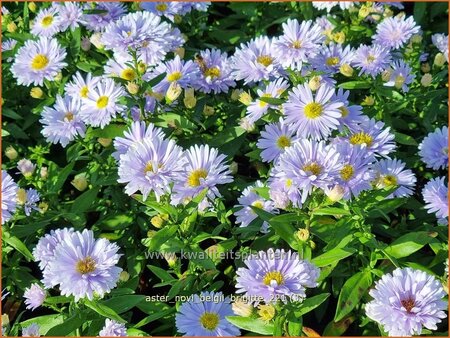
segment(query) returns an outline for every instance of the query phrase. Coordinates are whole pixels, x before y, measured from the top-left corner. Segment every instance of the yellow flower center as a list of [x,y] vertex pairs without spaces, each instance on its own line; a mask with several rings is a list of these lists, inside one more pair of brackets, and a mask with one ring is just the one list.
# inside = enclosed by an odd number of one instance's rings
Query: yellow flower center
[[330,66],[334,66],[338,64],[339,62],[339,58],[337,57],[328,57],[326,60],[326,65]]
[[96,103],[98,109],[102,109],[106,107],[108,105],[109,99],[107,96],[103,96],[99,97],[99,98]]
[[254,202],[253,201],[252,206],[253,206],[259,209],[263,209],[263,205],[264,206],[262,201],[258,200]]
[[322,168],[319,164],[315,162],[312,162],[308,164],[303,166],[303,171],[308,172],[309,172],[314,175],[317,176],[322,172]]
[[349,140],[351,144],[356,145],[366,144],[369,148],[371,146],[373,142],[373,137],[368,134],[364,132],[360,132],[355,134],[354,134],[351,136]]
[[87,257],[81,260],[76,263],[76,271],[80,273],[81,274],[86,274],[95,271],[96,267],[96,262],[89,256],[87,256]]
[[394,84],[397,89],[403,88],[402,87],[405,81],[405,77],[401,76],[403,75],[398,75],[395,79],[395,84]]
[[372,55],[368,55],[367,59],[367,63],[371,63],[375,61],[375,57]]
[[52,24],[53,20],[53,16],[49,15],[48,15],[44,17],[41,22],[43,27],[48,27]]
[[297,40],[296,40],[292,42],[292,48],[299,49],[300,49],[302,45],[301,41]]
[[382,177],[382,183],[387,187],[393,187],[397,185],[397,178],[393,175],[392,175],[389,174]]
[[348,116],[349,112],[349,110],[344,106],[340,107],[339,109],[341,112],[341,117],[344,118]]
[[257,62],[267,67],[272,64],[273,60],[273,58],[271,56],[267,55],[262,55],[258,57],[257,58]]
[[267,322],[268,321],[272,320],[275,315],[275,308],[271,305],[260,305],[259,308],[258,314],[261,318],[262,320]]
[[220,318],[218,314],[216,313],[208,312],[204,312],[200,317],[200,322],[203,327],[208,330],[215,330],[219,324]]
[[125,69],[121,72],[121,78],[126,80],[131,81],[135,79],[136,77],[136,73],[133,69],[129,68]]
[[87,98],[88,96],[88,94],[89,90],[87,86],[83,86],[80,90],[80,96],[83,98]]
[[41,70],[45,68],[48,65],[49,61],[47,57],[45,55],[41,54],[37,54],[33,59],[31,64],[31,68],[34,70]]
[[[150,172],[153,173],[155,173],[156,172],[154,167],[153,166],[152,161],[148,161],[146,164],[146,166],[144,168],[144,173],[145,175]],[[159,168],[157,169],[161,169],[163,166],[160,162],[157,167]]]
[[[264,107],[268,105],[268,103],[263,101],[259,100],[259,105],[260,107]],[[262,97],[270,98],[273,96],[269,93],[264,93],[264,94],[260,96]]]
[[267,273],[266,273],[263,278],[263,283],[266,285],[270,285],[272,281],[274,281],[278,284],[276,285],[281,285],[284,283],[284,279],[282,274],[278,271],[272,271]]
[[67,112],[65,115],[65,119],[69,120],[67,121],[72,121],[74,117],[73,113],[71,112]]
[[155,6],[156,10],[161,11],[159,12],[163,12],[166,11],[168,6],[166,5],[168,4],[162,3],[160,4],[158,4]]
[[192,172],[188,178],[188,185],[192,187],[196,187],[200,185],[201,184],[200,180],[201,178],[204,179],[206,178],[208,173],[206,170],[202,169],[198,169],[193,171]]
[[182,77],[182,73],[178,71],[176,71],[172,73],[167,76],[167,80],[170,82],[172,82],[180,80]]
[[310,102],[312,103],[308,103],[304,108],[304,113],[307,118],[311,119],[315,119],[321,116],[322,112],[323,112],[323,108],[321,104],[314,102]]
[[290,146],[291,145],[291,141],[290,140],[287,136],[283,135],[279,137],[276,143],[278,147],[283,149]]
[[410,313],[412,309],[413,309],[415,305],[415,301],[413,299],[409,298],[410,299],[402,300],[401,301],[402,306],[406,309],[407,313]]
[[287,188],[290,188],[292,185],[292,179],[286,179],[286,180],[285,184]]
[[211,68],[207,68],[203,73],[205,77],[217,78],[218,77],[222,74],[221,73],[218,67],[213,67]]
[[27,199],[26,189],[18,189],[17,194],[17,202],[21,205],[25,204]]
[[353,177],[354,173],[354,169],[352,165],[348,164],[344,165],[340,172],[340,175],[343,180],[346,181],[350,180]]

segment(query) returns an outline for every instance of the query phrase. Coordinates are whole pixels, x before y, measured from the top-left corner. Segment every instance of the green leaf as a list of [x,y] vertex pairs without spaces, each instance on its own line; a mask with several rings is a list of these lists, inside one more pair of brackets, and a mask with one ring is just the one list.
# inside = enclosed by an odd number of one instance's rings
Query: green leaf
[[267,323],[258,318],[243,317],[237,316],[226,316],[226,319],[231,323],[241,329],[249,331],[255,333],[263,335],[272,335],[274,328],[274,323]]
[[401,144],[405,145],[418,146],[418,144],[414,138],[408,135],[401,133],[397,132],[394,132],[395,137],[395,141]]
[[174,236],[177,231],[178,227],[177,225],[171,225],[165,227],[157,232],[156,233],[151,239],[144,239],[143,242],[144,245],[147,246],[150,251],[155,251],[159,249],[162,244],[163,244],[172,237]]
[[258,100],[272,105],[280,105],[284,103],[287,100],[279,98],[265,97],[259,97]]
[[83,193],[75,199],[70,211],[70,212],[78,214],[85,212],[87,210],[93,205],[99,191],[100,187],[95,187]]
[[56,193],[61,189],[69,175],[70,175],[73,169],[75,162],[71,162],[73,163],[70,163],[65,167],[61,170],[57,172],[49,173],[49,177],[55,178],[51,181],[51,184],[54,180],[55,181],[53,185],[51,185],[49,191],[55,193]]
[[329,207],[327,208],[323,208],[317,209],[312,212],[312,214],[317,215],[329,215],[333,216],[340,215],[351,215],[350,211],[341,208],[333,207]]
[[159,277],[161,281],[165,282],[166,281],[171,281],[176,279],[165,270],[155,266],[151,265],[147,265],[147,266],[155,275]]
[[49,336],[66,336],[73,332],[77,329],[82,326],[85,320],[83,314],[79,312],[77,312],[71,317],[65,320],[64,321],[64,322],[53,327],[48,331],[46,335]]
[[366,81],[350,81],[348,82],[342,83],[338,85],[339,88],[348,89],[366,89],[371,88],[372,84]]
[[288,243],[291,248],[295,250],[298,250],[298,241],[295,236],[296,229],[291,225],[292,224],[277,221],[273,222],[270,219],[269,223],[274,230],[276,234],[280,236],[286,243]]
[[335,248],[323,254],[312,259],[312,263],[318,267],[323,267],[332,264],[336,262],[352,255],[356,252],[356,249],[352,248]]
[[386,253],[396,258],[401,258],[406,257],[419,250],[424,246],[436,240],[432,237],[431,237],[429,233],[425,231],[419,231],[406,234],[397,239],[387,247],[384,249]]
[[108,138],[112,139],[119,136],[123,136],[124,132],[127,127],[126,125],[122,124],[109,124],[109,125],[102,129],[98,128],[94,129],[90,129],[87,134],[87,137]]
[[323,337],[332,336],[341,336],[355,320],[355,317],[350,315],[337,322],[332,321],[328,323],[324,330],[322,335]]
[[299,308],[295,312],[295,316],[298,317],[302,316],[307,313],[308,313],[321,305],[330,295],[330,293],[324,293],[322,294],[307,298],[300,304]]
[[5,242],[11,246],[23,255],[27,260],[28,261],[33,261],[34,259],[33,255],[31,253],[28,249],[26,245],[19,239],[16,237],[7,237],[4,232],[2,238],[4,242]]
[[121,317],[112,309],[104,304],[98,303],[96,301],[86,300],[85,305],[93,310],[97,313],[104,317],[115,320],[121,323],[126,323],[126,321]]
[[118,296],[104,301],[102,304],[107,307],[119,314],[126,312],[133,308],[140,303],[146,300],[144,295],[124,295],[122,296]]
[[60,324],[64,323],[65,319],[63,315],[59,314],[51,314],[53,315],[49,315],[41,316],[29,319],[20,323],[21,327],[27,327],[34,323],[38,324],[40,328],[38,332],[42,335],[46,335],[49,330],[54,327]]
[[357,273],[347,280],[343,286],[339,295],[338,302],[334,319],[335,323],[336,322],[344,318],[348,314],[359,304],[361,299],[365,293],[372,283],[372,279],[370,271],[366,270],[367,271],[359,272]]

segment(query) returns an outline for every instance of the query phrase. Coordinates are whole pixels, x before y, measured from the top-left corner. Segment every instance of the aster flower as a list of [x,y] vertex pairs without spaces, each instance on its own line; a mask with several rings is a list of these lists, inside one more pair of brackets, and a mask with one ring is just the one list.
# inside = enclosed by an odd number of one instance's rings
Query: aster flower
[[184,15],[188,13],[193,10],[202,11],[202,12],[206,12],[211,3],[211,2],[204,1],[200,2],[181,2],[182,8],[179,14]]
[[314,187],[324,189],[334,184],[335,180],[339,174],[339,172],[342,168],[342,164],[339,161],[339,155],[333,146],[326,145],[324,141],[317,142],[306,139],[301,139],[283,153],[276,164],[275,177],[283,177],[291,180],[291,183],[302,190],[302,204]]
[[127,183],[125,191],[129,196],[140,190],[143,195],[143,199],[146,200],[150,192],[154,191],[157,200],[159,201],[161,196],[170,191],[170,183],[179,175],[183,172],[183,168],[182,151],[181,147],[177,146],[173,140],[163,140],[159,138],[145,138],[134,147],[130,148],[128,152],[120,157],[119,167],[118,171],[119,175],[118,183]]
[[436,46],[440,52],[444,54],[448,63],[449,60],[448,53],[449,52],[448,41],[448,35],[444,34],[433,34],[432,37],[432,42],[434,46]]
[[284,153],[285,149],[290,146],[299,139],[296,135],[296,130],[290,125],[285,124],[282,118],[280,118],[279,122],[266,125],[265,129],[261,133],[261,137],[258,141],[256,146],[262,150],[261,157],[264,162],[275,162],[282,153]]
[[360,69],[359,75],[366,74],[375,77],[388,67],[391,61],[391,55],[389,49],[379,45],[375,45],[369,46],[365,45],[361,45],[356,51],[353,59],[354,65]]
[[358,105],[351,105],[348,98],[351,92],[347,90],[345,91],[340,87],[331,100],[334,101],[338,101],[343,103],[343,106],[339,107],[339,109],[342,115],[339,120],[340,124],[338,128],[342,132],[346,126],[351,132],[358,128],[358,125],[362,123],[367,123],[369,119],[368,117],[362,114],[362,107]]
[[420,335],[424,327],[431,330],[437,330],[436,324],[441,322],[441,319],[447,317],[443,310],[447,310],[447,302],[443,300],[445,293],[440,282],[430,275],[425,272],[408,268],[398,268],[391,273],[386,274],[375,284],[375,288],[369,292],[374,299],[366,305],[365,310],[368,317],[373,320],[381,324],[386,332],[391,336],[405,336]]
[[71,81],[65,85],[65,91],[67,94],[75,99],[83,101],[83,100],[87,99],[88,95],[97,85],[97,83],[102,79],[99,77],[93,77],[91,73],[86,74],[86,78],[83,78],[80,72],[76,72]]
[[65,1],[61,3],[53,3],[52,6],[55,7],[57,12],[60,19],[60,31],[64,32],[65,31],[70,28],[71,31],[74,31],[78,27],[83,16],[83,12],[82,9],[77,2],[69,1]]
[[31,188],[26,191],[26,199],[24,205],[24,210],[26,215],[28,216],[30,215],[32,210],[33,210],[39,211],[40,210],[37,206],[37,204],[40,200],[40,194],[34,189]]
[[395,137],[390,131],[390,127],[384,128],[385,123],[371,119],[366,119],[362,122],[353,128],[347,138],[348,142],[353,145],[365,145],[369,153],[373,153],[377,156],[387,157],[396,147],[394,139]]
[[[245,188],[241,195],[238,199],[239,204],[234,207],[243,207],[234,213],[236,217],[236,223],[240,224],[240,227],[246,227],[254,220],[258,217],[254,210],[250,207],[252,206],[263,210],[267,212],[271,212],[276,213],[277,211],[272,201],[266,199],[260,196],[254,188],[257,187],[264,187],[263,182],[257,180],[254,185],[249,187]],[[265,220],[261,227],[260,231],[267,234],[269,225]]]
[[334,6],[339,6],[341,10],[345,10],[350,8],[354,6],[354,3],[358,3],[359,2],[347,1],[312,1],[312,5],[317,9],[322,10],[326,10],[328,14]]
[[175,317],[177,331],[183,334],[183,336],[240,336],[240,330],[236,327],[226,320],[226,316],[230,316],[234,315],[229,297],[224,297],[221,292],[203,292],[199,295],[193,295],[193,299],[183,303],[180,307],[178,312]]
[[221,51],[216,49],[211,50],[207,49],[200,52],[200,56],[197,60],[199,71],[199,75],[197,81],[193,85],[194,88],[204,93],[209,93],[212,91],[216,94],[222,92],[228,92],[229,87],[233,87],[236,85],[231,74],[231,66],[226,53],[221,53]]
[[355,52],[351,46],[347,45],[344,49],[341,44],[336,44],[332,42],[327,46],[323,46],[317,49],[317,53],[310,61],[312,65],[316,70],[330,74],[334,74],[338,73],[341,66],[345,64],[350,66],[352,63],[353,56]]
[[233,73],[236,80],[244,80],[244,84],[247,84],[264,80],[272,80],[280,76],[283,71],[281,66],[277,57],[276,49],[274,47],[273,41],[266,36],[262,37],[258,37],[245,44],[241,44],[239,49],[237,48],[231,60],[232,60]]
[[428,134],[424,139],[419,145],[419,155],[428,168],[436,170],[441,168],[444,169],[448,167],[448,130],[447,126],[443,126],[445,127],[435,129],[435,131]]
[[2,170],[1,198],[1,203],[2,207],[1,214],[1,224],[3,224],[11,219],[12,216],[16,210],[17,202],[17,196],[18,186],[7,172],[6,170]]
[[[270,109],[276,109],[280,107],[277,105],[270,104],[259,99],[257,99],[250,103],[247,108],[247,117],[249,122],[253,123],[257,121]],[[260,98],[279,98],[281,95],[289,86],[286,80],[280,78],[275,81],[270,82],[266,85],[264,89],[257,89],[257,93]]]
[[87,298],[92,301],[94,292],[101,297],[115,287],[118,281],[120,272],[123,270],[116,266],[121,255],[117,253],[120,248],[114,243],[110,243],[106,238],[94,239],[93,231],[85,229],[83,232],[71,232],[64,237],[64,241],[60,242],[55,248],[54,253],[54,257],[43,271],[44,279],[48,285],[54,286],[59,285],[62,295],[68,296],[73,295],[76,301],[82,298]]
[[36,246],[33,250],[33,255],[36,262],[39,262],[39,266],[42,271],[48,266],[49,262],[53,260],[55,256],[55,249],[57,245],[66,240],[74,230],[73,228],[65,228],[63,229],[51,230],[49,234],[47,234],[39,240]]
[[79,115],[81,107],[81,103],[79,99],[74,99],[68,96],[62,98],[59,94],[56,98],[56,102],[53,108],[47,107],[45,106],[41,116],[40,123],[44,126],[41,132],[46,138],[47,142],[59,143],[64,147],[78,136],[84,137],[86,128]]
[[412,171],[408,169],[404,170],[406,164],[401,161],[396,159],[383,159],[374,163],[373,168],[375,180],[374,183],[377,188],[392,188],[397,187],[395,191],[386,198],[401,197],[407,197],[413,194],[413,190],[416,182],[416,178]]
[[344,103],[331,100],[335,92],[333,88],[326,85],[321,85],[314,97],[311,90],[307,84],[296,86],[289,94],[288,101],[283,105],[283,109],[285,116],[286,123],[291,124],[297,129],[299,135],[303,137],[310,137],[318,140],[322,138],[326,138],[330,135],[331,131],[338,128],[339,124],[339,119],[343,115],[339,109]]
[[242,267],[237,270],[236,287],[238,293],[245,293],[245,295],[252,297],[262,297],[266,303],[274,303],[279,299],[285,302],[290,299],[294,301],[303,300],[306,296],[305,291],[307,287],[312,288],[317,286],[317,280],[321,271],[306,260],[301,260],[296,252],[269,249],[268,251],[260,251],[243,262],[247,267]]
[[167,18],[171,21],[174,21],[174,16],[179,14],[183,9],[182,3],[175,1],[169,2],[139,2],[141,8],[146,10],[158,16],[163,16]]
[[1,48],[2,52],[13,50],[17,44],[17,41],[13,39],[9,38],[8,39],[4,39],[1,44]]
[[32,323],[32,324],[22,329],[22,337],[39,337],[41,336],[39,332],[40,328],[40,326],[36,323]]
[[164,139],[164,133],[161,128],[156,127],[152,124],[149,124],[146,128],[146,123],[142,121],[140,122],[136,121],[131,124],[128,130],[124,131],[124,137],[116,137],[113,143],[116,150],[112,155],[116,160],[120,160],[120,155],[125,154],[131,147],[135,146],[145,138],[152,140],[155,138]]
[[283,33],[279,38],[274,41],[274,45],[276,49],[278,59],[283,67],[299,70],[302,68],[302,64],[309,61],[308,60],[311,56],[315,55],[320,45],[324,41],[324,36],[321,31],[321,27],[310,20],[304,21],[300,24],[297,20],[288,19],[286,23],[282,23]]
[[405,45],[413,35],[419,32],[420,28],[414,20],[413,16],[409,16],[407,19],[404,15],[400,17],[390,17],[386,18],[379,24],[377,26],[376,34],[372,37],[375,44],[393,49],[397,49]]
[[36,168],[36,164],[34,164],[29,160],[25,158],[22,159],[17,162],[17,168],[25,177],[29,177],[32,175]]
[[207,145],[198,146],[194,145],[187,150],[184,155],[185,161],[185,165],[182,172],[175,177],[175,184],[173,188],[172,202],[176,205],[187,199],[194,198],[205,189],[209,189],[207,195],[210,199],[221,196],[216,186],[222,184],[229,183],[233,181],[229,167],[225,162],[226,156],[219,153],[217,149],[211,148]]
[[105,12],[98,14],[84,14],[81,19],[81,23],[85,25],[87,29],[97,32],[99,31],[103,31],[108,24],[120,18],[126,12],[126,8],[124,4],[117,2],[98,2],[92,3],[94,7],[93,9],[90,3],[85,4],[85,9],[89,10],[90,9],[101,10]]
[[423,198],[426,203],[425,207],[428,211],[428,213],[435,213],[440,223],[448,224],[448,189],[445,183],[445,177],[439,177],[431,180],[427,183],[422,191]]
[[285,209],[290,206],[297,208],[301,208],[302,204],[302,197],[301,190],[298,185],[294,183],[292,179],[287,176],[285,172],[281,171],[282,169],[276,166],[270,171],[270,177],[268,181],[270,199],[273,201],[276,208]]
[[31,309],[32,311],[42,305],[46,297],[46,293],[44,289],[38,284],[37,283],[33,283],[30,287],[25,289],[24,295],[26,307],[27,309]]
[[121,112],[125,109],[124,105],[118,103],[119,99],[125,95],[125,92],[122,87],[117,85],[112,79],[106,78],[98,82],[96,87],[89,91],[87,99],[82,102],[82,106],[79,115],[82,120],[88,125],[96,127],[100,126],[102,128],[109,124],[112,118],[116,116],[116,114]]
[[108,59],[104,67],[104,71],[105,75],[115,78],[119,78],[123,80],[130,81],[134,81],[138,75],[134,67],[132,57],[129,53],[115,53],[113,58]]
[[383,85],[386,86],[394,87],[398,89],[402,89],[405,93],[409,91],[408,85],[411,84],[415,77],[412,71],[411,67],[402,60],[396,60],[391,65],[390,76],[389,81]]
[[108,337],[123,336],[127,336],[127,331],[125,325],[117,322],[115,320],[107,319],[106,318],[105,323],[105,324],[101,331],[99,332],[99,336],[102,337]]
[[60,31],[62,22],[56,7],[49,7],[51,8],[42,9],[38,12],[31,29],[31,33],[36,36],[51,37]]
[[18,51],[11,69],[13,75],[17,80],[18,84],[29,86],[30,84],[43,86],[45,80],[53,81],[56,76],[68,63],[63,62],[66,56],[65,50],[61,47],[56,39],[50,39],[42,36],[39,40],[35,41],[31,40],[27,40],[23,46]]

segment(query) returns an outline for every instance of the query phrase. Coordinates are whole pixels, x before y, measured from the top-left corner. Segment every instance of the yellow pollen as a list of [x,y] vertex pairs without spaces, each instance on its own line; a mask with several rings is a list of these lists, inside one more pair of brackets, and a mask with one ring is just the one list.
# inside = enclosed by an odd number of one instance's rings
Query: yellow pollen
[[371,63],[375,61],[375,57],[373,55],[369,55],[367,58],[367,63]]
[[344,106],[340,107],[339,109],[341,112],[341,117],[344,118],[348,116],[349,112],[349,110]]
[[384,186],[389,187],[393,187],[397,185],[397,178],[393,175],[392,175],[389,174],[382,177],[382,181],[384,185]]
[[414,307],[415,305],[415,301],[413,299],[409,298],[410,299],[402,300],[401,302],[402,306],[406,309],[407,313],[411,313],[411,311]]
[[254,202],[251,205],[259,209],[263,209],[263,205],[264,206],[262,201],[258,200]]
[[368,134],[363,132],[359,132],[359,133],[354,134],[351,136],[349,140],[351,144],[356,145],[366,144],[369,148],[371,146],[373,142],[373,138]]
[[321,116],[323,109],[321,104],[314,102],[310,102],[312,103],[308,103],[304,108],[304,113],[307,118],[311,119],[315,119]]
[[161,12],[162,12],[166,11],[168,6],[166,5],[168,4],[162,3],[160,4],[159,4],[155,6],[156,10],[160,11]]
[[80,273],[81,274],[86,274],[95,271],[96,267],[96,262],[89,256],[87,256],[87,257],[81,260],[76,263],[76,271]]
[[108,105],[109,99],[107,96],[103,96],[99,97],[99,98],[96,103],[98,109],[102,109],[106,107]]
[[129,36],[131,36],[132,32],[130,31],[128,31],[127,34]]
[[296,40],[292,42],[292,48],[299,49],[300,49],[302,45],[301,41],[297,40]]
[[211,331],[217,328],[218,324],[219,324],[220,318],[217,313],[205,312],[200,317],[200,322],[203,327],[207,330],[211,330]]
[[322,172],[322,168],[319,164],[315,162],[311,162],[310,164],[304,165],[302,169],[306,172],[309,172],[313,175],[317,176]]
[[[260,107],[264,107],[268,105],[268,103],[263,101],[259,100],[259,105]],[[269,93],[264,93],[264,94],[260,96],[262,97],[270,98],[273,96]]]
[[292,185],[292,179],[286,179],[286,180],[285,184],[287,188],[290,188]]
[[69,120],[67,121],[72,121],[74,117],[73,113],[71,112],[67,112],[65,115],[65,119]]
[[129,68],[125,69],[121,72],[121,78],[129,81],[133,81],[136,77],[136,73],[133,69]]
[[47,57],[45,55],[41,54],[37,54],[33,59],[31,64],[31,68],[34,70],[41,70],[45,68],[48,65],[49,61]]
[[326,60],[326,65],[330,66],[334,66],[338,64],[339,62],[339,58],[337,57],[328,57]]
[[221,74],[221,73],[218,67],[213,67],[211,68],[207,68],[203,73],[205,77],[216,78],[220,76]]
[[277,285],[281,285],[284,283],[284,279],[282,274],[278,271],[273,271],[266,273],[263,278],[263,283],[266,285],[270,285],[272,281],[276,281]]
[[89,90],[87,86],[83,86],[80,90],[80,96],[83,98],[87,98],[88,96],[88,94]]
[[48,15],[44,17],[41,22],[43,27],[48,27],[52,24],[53,20],[53,16],[49,15]]
[[346,181],[350,180],[353,177],[354,173],[354,169],[352,165],[348,164],[347,164],[343,166],[343,167],[340,171],[340,175],[343,180]]
[[401,76],[403,75],[398,75],[395,79],[395,84],[394,84],[397,89],[403,88],[402,87],[405,81],[405,77]]
[[278,139],[276,143],[278,147],[283,149],[290,146],[291,144],[290,138],[284,135],[281,135]]
[[199,169],[192,171],[188,178],[188,185],[192,187],[196,187],[200,185],[201,183],[200,178],[204,179],[206,178],[208,173],[206,170],[202,169]]
[[267,67],[272,64],[273,60],[274,59],[270,56],[266,55],[262,55],[258,57],[257,58],[257,62]]
[[172,73],[167,76],[167,80],[170,82],[172,82],[180,80],[182,77],[182,73],[178,71],[176,71]]

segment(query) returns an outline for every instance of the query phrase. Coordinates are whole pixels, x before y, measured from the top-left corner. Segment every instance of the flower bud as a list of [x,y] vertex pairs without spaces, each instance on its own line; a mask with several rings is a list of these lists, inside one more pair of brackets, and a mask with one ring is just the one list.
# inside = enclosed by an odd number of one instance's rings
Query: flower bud
[[275,309],[272,305],[268,304],[266,305],[259,305],[258,315],[259,315],[262,320],[267,322],[273,319],[275,315]]
[[310,235],[310,234],[309,230],[301,228],[296,233],[296,234],[297,237],[300,241],[305,242],[309,239]]
[[6,327],[7,327],[10,321],[9,322],[9,318],[8,314],[2,314],[1,317],[2,330]]
[[426,63],[421,64],[421,70],[423,73],[427,73],[430,72],[431,68],[429,63],[428,62],[424,62]]
[[393,70],[391,68],[387,68],[387,69],[383,71],[381,75],[382,79],[384,82],[388,82],[389,81]]
[[182,16],[178,15],[180,14],[176,14],[175,13],[173,22],[176,24],[180,24],[182,21]]
[[316,75],[311,78],[308,83],[309,88],[313,91],[316,91],[321,85],[322,76]]
[[17,25],[13,22],[11,22],[7,24],[7,31],[11,33],[14,33],[17,29]]
[[339,69],[341,74],[347,77],[351,77],[353,74],[354,70],[351,66],[347,64],[342,64]]
[[229,167],[231,174],[234,175],[238,172],[238,163],[234,161],[232,162],[231,163]]
[[203,114],[206,116],[210,116],[214,115],[214,108],[210,106],[205,105],[203,110]]
[[366,18],[371,12],[372,11],[372,7],[370,5],[370,7],[366,5],[362,5],[358,13],[358,16],[362,19]]
[[33,87],[30,91],[30,96],[33,98],[38,99],[42,98],[44,93],[40,87]]
[[177,257],[175,253],[171,252],[172,253],[163,253],[163,255],[167,262],[169,266],[170,267],[172,268],[176,265],[177,261]]
[[375,101],[373,97],[371,96],[366,96],[362,103],[362,105],[371,106],[375,103]]
[[343,44],[345,41],[345,39],[346,37],[344,32],[337,32],[333,34],[332,37],[335,42],[339,44]]
[[19,161],[17,165],[17,169],[27,178],[31,177],[31,176],[36,168],[36,165],[34,164],[29,160],[24,158]]
[[156,235],[157,231],[151,230],[150,229],[147,233],[147,237],[151,239],[152,238]]
[[420,81],[422,86],[427,87],[431,85],[433,79],[431,74],[429,73],[422,75],[421,81]]
[[58,82],[62,80],[62,73],[60,72],[54,77],[54,81]]
[[43,167],[45,166],[41,167],[40,172],[40,176],[43,180],[47,179],[48,175],[48,167]]
[[316,243],[314,241],[310,240],[309,243],[309,245],[313,251],[316,247]]
[[28,9],[33,13],[35,13],[37,8],[36,4],[34,2],[30,2],[29,4],[28,2]]
[[385,8],[383,14],[384,17],[387,18],[392,17],[394,13],[393,12],[390,8]]
[[250,94],[246,92],[242,92],[239,96],[239,101],[245,105],[250,105],[252,101],[252,98]]
[[423,38],[421,34],[414,34],[411,38],[411,42],[414,44],[420,44],[422,42]]
[[234,89],[231,94],[231,100],[233,101],[237,101],[238,99],[239,101],[240,95],[243,91],[242,89]]
[[441,67],[445,64],[446,60],[446,59],[444,55],[445,54],[439,53],[437,54],[436,55],[434,61],[434,66],[439,67]]
[[81,40],[81,49],[84,51],[89,51],[91,47],[91,43],[88,37],[83,37]]
[[184,58],[185,54],[185,48],[181,47],[178,48],[173,52],[177,55],[182,59]]
[[123,282],[127,282],[129,280],[130,276],[128,272],[123,270],[119,275],[119,280]]
[[194,89],[192,88],[187,88],[189,89],[185,89],[184,99],[183,101],[186,108],[191,109],[195,107],[197,101],[194,94]]
[[168,215],[166,214],[160,214],[151,218],[151,223],[154,227],[159,229],[162,228],[168,219]]
[[49,207],[48,203],[44,202],[40,202],[38,205],[39,211],[42,215],[43,214],[47,211]]
[[87,187],[88,185],[87,174],[85,173],[80,173],[73,178],[75,179],[71,181],[71,183],[76,189],[80,191],[84,191]]
[[25,189],[20,188],[20,189],[17,190],[17,203],[20,205],[24,205],[26,203],[27,199],[27,194]]
[[345,191],[345,190],[342,186],[338,185],[335,185],[331,190],[327,189],[326,188],[325,193],[329,199],[333,202],[336,202],[342,199],[344,195]]
[[18,156],[18,154],[16,150],[12,146],[8,146],[5,150],[5,156],[11,160],[15,160]]
[[139,62],[137,68],[140,74],[145,74],[145,73],[147,69],[148,68],[146,64],[142,62]]
[[165,98],[167,103],[169,104],[176,100],[180,95],[182,91],[182,89],[180,85],[176,82],[172,82],[169,87],[166,93]]
[[235,314],[242,317],[250,317],[252,314],[254,309],[251,303],[247,302],[240,297],[236,297],[232,304],[232,309]]
[[134,82],[128,82],[126,86],[126,87],[128,91],[131,95],[136,95],[139,91],[140,87]]
[[251,132],[255,130],[256,128],[255,124],[251,122],[245,117],[241,119],[239,123],[240,127],[247,131],[247,132]]
[[107,147],[111,145],[112,141],[112,139],[110,138],[98,138],[97,140],[102,146],[106,148]]
[[102,42],[102,34],[100,32],[96,32],[98,33],[94,33],[90,38],[90,41],[95,47],[99,49],[103,49],[104,48],[104,44]]

